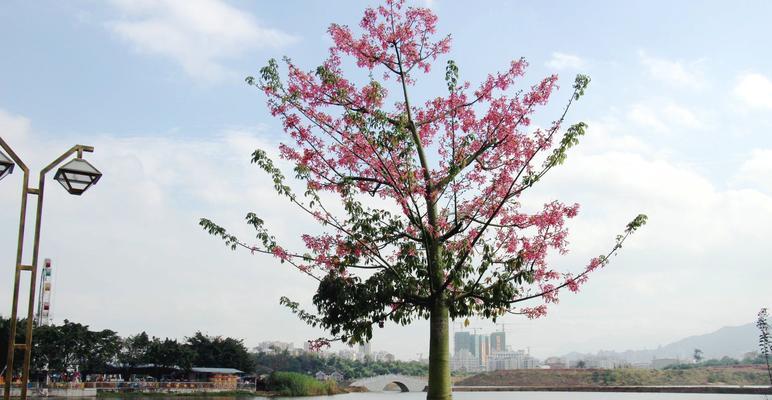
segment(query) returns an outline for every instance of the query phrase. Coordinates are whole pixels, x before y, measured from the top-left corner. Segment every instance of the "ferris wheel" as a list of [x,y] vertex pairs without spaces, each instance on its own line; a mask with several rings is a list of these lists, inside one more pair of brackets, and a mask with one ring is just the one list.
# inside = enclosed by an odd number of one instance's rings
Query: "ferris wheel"
[[52,267],[51,260],[47,258],[44,261],[44,266],[42,269],[41,274],[39,294],[38,309],[36,318],[37,326],[50,325],[51,317],[52,272]]

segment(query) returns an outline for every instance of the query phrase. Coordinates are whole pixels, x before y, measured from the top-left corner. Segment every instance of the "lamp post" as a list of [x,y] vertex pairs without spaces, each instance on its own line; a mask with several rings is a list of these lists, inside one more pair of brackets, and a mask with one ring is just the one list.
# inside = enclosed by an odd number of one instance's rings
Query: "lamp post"
[[[29,186],[29,169],[4,140],[0,136],[0,146],[5,152],[0,151],[0,180],[12,173],[15,165],[23,171],[23,182],[13,295],[9,337],[6,376],[4,390],[4,400],[9,400],[13,375],[13,369],[15,350],[24,350],[24,357],[20,393],[22,400],[26,399],[31,355],[35,285],[36,281],[45,178],[46,174],[74,154],[77,156],[57,170],[54,178],[71,194],[80,195],[99,180],[102,174],[90,164],[82,158],[84,152],[93,152],[93,147],[81,145],[74,146],[41,170],[39,177],[39,183],[37,189]],[[19,295],[21,274],[26,271],[30,272],[29,298],[24,343],[16,343],[17,312]],[[31,264],[23,264],[23,251],[25,227],[27,200],[29,195],[37,195],[37,204],[32,257]]]

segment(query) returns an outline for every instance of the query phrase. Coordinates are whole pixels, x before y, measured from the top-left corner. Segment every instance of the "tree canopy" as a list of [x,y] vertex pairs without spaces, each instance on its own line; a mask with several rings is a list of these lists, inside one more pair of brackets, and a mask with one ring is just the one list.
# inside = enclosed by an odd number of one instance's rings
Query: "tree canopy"
[[[258,244],[247,244],[206,218],[199,221],[206,230],[223,238],[229,246],[272,255],[320,281],[314,301],[320,316],[299,311],[295,302],[283,300],[305,320],[356,342],[370,340],[373,325],[389,320],[404,324],[416,317],[428,317],[432,301],[443,297],[452,318],[471,316],[496,317],[512,311],[535,317],[544,315],[546,306],[514,308],[515,304],[529,300],[555,303],[561,287],[575,292],[591,272],[607,263],[608,257],[621,247],[623,241],[647,220],[642,214],[628,224],[608,253],[592,259],[579,273],[559,273],[546,260],[550,251],[567,252],[566,219],[577,216],[579,205],[551,201],[535,212],[525,211],[520,197],[554,167],[564,162],[568,151],[585,134],[586,124],[580,122],[560,131],[570,106],[582,97],[590,81],[586,75],[577,76],[562,114],[547,128],[531,128],[532,114],[548,101],[558,82],[554,74],[523,90],[512,91],[528,64],[524,59],[514,60],[506,71],[491,75],[473,89],[470,82],[460,82],[457,63],[448,60],[445,77],[449,92],[419,106],[409,102],[407,94],[419,75],[430,71],[433,60],[450,50],[450,36],[434,39],[436,17],[427,9],[407,7],[400,0],[388,0],[384,6],[367,10],[360,24],[365,32],[357,38],[347,26],[332,24],[329,31],[335,43],[328,58],[312,72],[304,72],[286,57],[287,81],[282,80],[279,64],[272,59],[257,78],[246,78],[266,94],[270,111],[281,120],[293,143],[280,145],[280,156],[295,163],[295,177],[307,183],[302,197],[295,193],[264,150],[255,150],[252,161],[274,178],[275,190],[330,231],[319,235],[303,234],[306,252],[291,251],[280,245],[257,214],[249,213],[246,219],[257,231]],[[399,89],[392,107],[386,107],[389,89],[373,77],[360,88],[344,76],[342,56],[352,56],[360,68],[384,70],[383,80],[395,80]],[[339,196],[345,215],[335,215],[321,198],[323,191]],[[369,196],[394,201],[397,211],[375,208],[362,200]],[[437,152],[428,158],[428,148]]]
[[312,375],[319,371],[329,374],[335,372],[339,372],[347,379],[355,379],[386,374],[398,374],[416,376],[425,376],[428,372],[428,365],[415,361],[372,361],[368,360],[362,361],[356,361],[334,356],[323,357],[316,353],[305,352],[294,356],[287,351],[268,353],[262,352],[253,354],[258,372],[265,373],[276,371],[286,371],[303,373]]
[[[353,343],[369,341],[375,328],[389,321],[405,325],[418,318],[431,319],[429,398],[449,398],[448,318],[482,317],[495,319],[510,312],[536,318],[546,314],[547,304],[556,303],[561,289],[577,292],[590,273],[603,266],[633,232],[647,221],[644,215],[635,216],[606,252],[573,271],[561,271],[549,262],[549,254],[565,254],[568,246],[566,220],[576,216],[580,206],[554,200],[535,208],[524,200],[524,194],[564,160],[588,127],[583,121],[564,127],[569,108],[585,94],[590,78],[578,74],[557,117],[544,127],[532,123],[538,110],[546,105],[559,85],[556,74],[523,86],[527,62],[521,57],[476,85],[462,80],[458,63],[446,58],[444,77],[446,92],[419,103],[412,94],[419,81],[437,77],[430,73],[435,62],[451,51],[451,36],[436,34],[437,18],[429,9],[407,6],[403,0],[386,0],[382,6],[366,9],[357,32],[345,25],[333,24],[328,29],[333,44],[326,59],[308,72],[286,57],[283,66],[271,59],[258,76],[245,79],[265,94],[269,111],[280,120],[289,140],[278,147],[280,156],[294,164],[294,177],[304,183],[302,194],[296,193],[265,150],[257,149],[251,159],[272,178],[276,192],[322,226],[323,234],[302,234],[305,249],[290,249],[271,234],[263,219],[255,213],[247,213],[246,220],[256,231],[257,242],[242,241],[208,218],[199,220],[203,229],[222,238],[228,246],[272,255],[320,282],[313,298],[316,313],[305,311],[298,303],[284,297],[280,300],[307,323],[327,329],[334,337],[318,340],[317,346],[336,339]],[[352,72],[356,67],[366,74]]]
[[[86,325],[65,320],[62,325],[51,325],[37,326],[33,327],[33,346],[31,364],[31,371],[54,371],[61,372],[78,370],[83,374],[113,373],[153,365],[157,370],[172,369],[187,371],[194,366],[235,368],[249,373],[254,371],[255,362],[242,340],[229,337],[211,336],[198,332],[182,341],[168,338],[162,339],[150,336],[145,332],[122,338],[112,330],[93,331]],[[9,319],[0,317],[0,337],[7,342]],[[5,365],[6,356],[5,352],[0,352],[0,364]],[[23,340],[23,329],[19,329],[20,334],[17,338],[17,342]],[[21,362],[16,362],[14,368],[21,368]],[[26,321],[21,319],[19,326],[23,327]]]

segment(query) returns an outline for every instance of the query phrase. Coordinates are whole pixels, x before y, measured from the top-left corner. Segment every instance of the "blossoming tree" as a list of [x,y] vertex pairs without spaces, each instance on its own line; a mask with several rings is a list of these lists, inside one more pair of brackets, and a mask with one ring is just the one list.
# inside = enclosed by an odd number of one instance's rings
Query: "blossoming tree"
[[[320,282],[313,300],[317,312],[307,312],[287,297],[280,301],[308,323],[328,330],[333,337],[312,341],[317,347],[338,339],[352,344],[370,340],[374,327],[389,321],[405,325],[418,318],[430,319],[430,352],[429,399],[450,399],[449,320],[474,316],[494,319],[507,313],[524,314],[532,318],[546,314],[546,304],[557,302],[560,290],[578,291],[591,272],[605,265],[630,234],[647,221],[644,215],[637,216],[616,239],[608,253],[593,259],[576,273],[559,272],[548,263],[548,253],[566,253],[566,220],[577,215],[579,205],[554,201],[533,212],[520,205],[523,194],[566,158],[567,152],[585,132],[586,125],[580,122],[563,129],[564,120],[572,104],[581,98],[590,80],[586,75],[577,76],[562,112],[554,122],[543,128],[530,127],[533,113],[547,103],[557,84],[557,76],[551,75],[525,90],[513,90],[528,65],[524,59],[514,60],[505,71],[489,75],[480,85],[460,82],[456,64],[449,60],[445,68],[446,92],[422,104],[411,102],[410,92],[436,59],[450,50],[450,36],[435,36],[436,17],[429,9],[408,7],[403,0],[387,0],[383,6],[366,10],[357,35],[348,27],[334,24],[328,29],[334,43],[326,60],[313,71],[307,73],[287,58],[285,73],[274,59],[248,82],[265,92],[271,113],[280,119],[291,141],[280,146],[281,157],[293,163],[296,177],[305,183],[304,194],[296,194],[263,150],[253,152],[253,161],[272,177],[276,191],[323,226],[324,234],[302,236],[306,249],[297,252],[280,245],[256,213],[245,218],[257,231],[257,245],[242,241],[208,219],[199,221],[207,232],[222,237],[228,246],[272,255]],[[369,79],[359,83],[345,77],[343,63],[347,57],[369,73]],[[343,212],[334,212],[326,201],[341,201]],[[392,204],[376,209],[371,196]]]

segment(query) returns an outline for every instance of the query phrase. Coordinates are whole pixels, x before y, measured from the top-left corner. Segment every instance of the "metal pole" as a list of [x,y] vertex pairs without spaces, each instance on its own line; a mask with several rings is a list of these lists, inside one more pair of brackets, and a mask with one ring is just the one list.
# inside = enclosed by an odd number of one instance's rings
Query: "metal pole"
[[23,180],[18,240],[17,245],[17,254],[15,266],[15,274],[13,296],[8,345],[8,351],[6,371],[6,378],[4,388],[4,400],[9,400],[11,387],[13,376],[14,354],[17,347],[16,342],[17,309],[20,283],[20,273],[22,269],[22,260],[26,215],[27,195],[29,179],[29,170],[27,167],[4,140],[0,137],[0,145],[23,171]]
[[37,269],[39,249],[42,214],[43,198],[45,178],[45,170],[40,173],[39,186],[37,190],[38,199],[37,200],[36,219],[33,244],[33,251],[31,268],[30,286],[25,339],[25,353],[23,365],[21,385],[21,399],[26,399],[29,376],[29,371],[31,358],[32,340],[34,302],[35,286],[37,275]]
[[[29,188],[29,171],[26,166],[6,143],[0,137],[0,146],[7,151],[12,159],[24,172],[22,192],[22,197],[18,244],[11,318],[11,326],[8,343],[8,357],[4,395],[4,400],[10,400],[11,385],[13,378],[13,372],[14,354],[16,349],[25,349],[20,394],[21,400],[26,400],[31,357],[34,302],[35,286],[37,274],[37,266],[41,228],[44,185],[46,173],[68,158],[72,154],[77,152],[78,158],[82,157],[83,152],[93,152],[93,147],[80,145],[74,146],[47,166],[40,172],[39,185],[38,189]],[[25,228],[27,197],[30,193],[38,196],[33,247],[32,265],[22,265],[22,260]],[[25,344],[16,343],[17,313],[21,271],[31,271],[28,309],[25,330]]]

